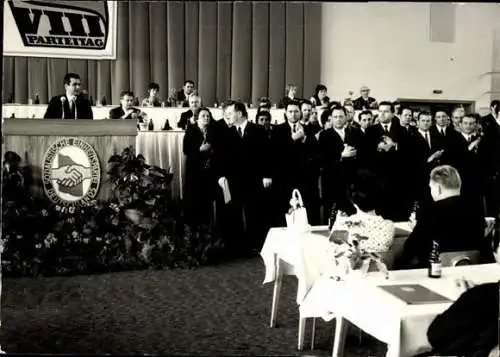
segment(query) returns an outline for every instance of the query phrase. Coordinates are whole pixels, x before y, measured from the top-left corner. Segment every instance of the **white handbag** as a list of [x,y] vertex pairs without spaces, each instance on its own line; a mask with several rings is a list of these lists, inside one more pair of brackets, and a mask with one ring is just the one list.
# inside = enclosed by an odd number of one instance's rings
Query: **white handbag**
[[307,212],[303,202],[302,197],[298,189],[294,189],[292,193],[292,197],[290,203],[291,207],[289,211],[286,215],[286,219],[287,227],[294,230],[299,231],[307,231],[310,227],[307,216]]

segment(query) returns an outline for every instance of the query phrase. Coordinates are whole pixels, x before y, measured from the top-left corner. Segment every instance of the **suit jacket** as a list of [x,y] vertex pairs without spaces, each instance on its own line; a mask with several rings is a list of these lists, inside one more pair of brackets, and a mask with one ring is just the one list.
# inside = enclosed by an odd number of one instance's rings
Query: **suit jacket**
[[478,153],[482,168],[487,180],[492,182],[500,179],[500,125],[492,118],[488,125],[483,128],[483,136],[478,148]]
[[[449,134],[445,155],[443,158],[445,164],[449,164],[457,169],[462,179],[462,194],[470,193],[476,195],[480,193],[482,187],[481,183],[484,182],[484,171],[481,165],[480,157],[477,150],[469,150],[468,148],[470,144],[461,133],[455,131]],[[476,140],[478,136],[474,134],[472,141]]]
[[345,144],[358,148],[361,141],[361,135],[360,131],[354,127],[346,126],[345,131],[345,137],[343,141],[340,136],[333,128],[322,131],[320,134],[318,142],[318,149],[320,161],[320,164],[324,174],[337,174],[339,170],[349,170],[354,171],[357,167],[357,157],[341,159],[341,154],[344,149]]
[[301,188],[309,190],[317,190],[318,186],[319,167],[316,138],[312,135],[306,135],[304,143],[302,140],[294,141],[291,136],[292,131],[288,122],[274,126],[271,139],[276,158],[275,163],[277,181],[282,189],[287,192],[291,188]]
[[188,99],[185,94],[183,90],[181,90],[176,93],[176,100],[181,102],[184,104],[181,106],[185,107],[189,107],[189,104]]
[[475,286],[465,292],[444,312],[436,317],[427,330],[427,334],[428,340],[433,348],[433,352],[443,356],[464,356],[487,357],[489,353],[498,343],[499,289],[499,283],[488,283]]
[[425,268],[428,264],[428,259],[432,246],[432,241],[438,241],[440,248],[440,252],[450,252],[457,251],[478,250],[482,253],[484,261],[491,261],[492,257],[492,250],[484,236],[485,219],[483,211],[476,205],[471,204],[468,200],[461,196],[457,196],[441,200],[436,202],[427,208],[420,216],[414,229],[406,241],[404,245],[403,255],[400,261],[400,267],[412,267],[412,260],[416,258],[416,267]]
[[217,178],[224,177],[228,179],[232,194],[234,193],[236,197],[247,198],[254,196],[257,191],[262,187],[262,178],[273,178],[273,169],[269,153],[267,147],[268,142],[265,130],[261,127],[254,123],[247,122],[242,138],[238,133],[236,127],[226,128],[224,142],[223,152],[219,152],[216,159],[220,162],[217,165],[218,169]]
[[[121,106],[113,108],[109,111],[109,118],[112,119],[120,119],[125,113],[125,112]],[[131,108],[133,109],[133,113],[138,114],[141,112],[138,108]],[[138,118],[139,122],[143,122],[143,120],[142,118]],[[126,119],[132,119],[130,114]]]
[[181,129],[186,130],[188,126],[192,125],[191,121],[189,120],[193,117],[194,113],[190,110],[188,110],[182,113],[178,123],[177,122],[177,127]]
[[[69,105],[69,101],[65,93],[64,95],[60,95],[52,97],[49,103],[44,116],[45,119],[63,119],[63,109],[64,111],[64,118],[69,120],[73,119],[93,119],[93,114],[91,106],[90,101],[85,99],[81,96],[77,96],[76,103],[72,111]],[[63,104],[61,101],[62,96],[66,99]]]
[[[391,124],[389,133],[385,133],[383,126],[379,123],[368,127],[366,131],[366,136],[367,144],[370,155],[370,160],[372,168],[374,171],[387,176],[391,175],[396,170],[400,170],[400,165],[407,154],[408,150],[408,131],[405,129],[397,122],[392,122]],[[378,144],[382,141],[382,136],[389,136],[398,146],[386,152],[379,152],[377,149]]]
[[372,97],[368,97],[368,100],[366,100],[361,96],[360,96],[353,101],[353,105],[355,110],[361,110],[370,109],[370,105],[376,101],[376,99]]

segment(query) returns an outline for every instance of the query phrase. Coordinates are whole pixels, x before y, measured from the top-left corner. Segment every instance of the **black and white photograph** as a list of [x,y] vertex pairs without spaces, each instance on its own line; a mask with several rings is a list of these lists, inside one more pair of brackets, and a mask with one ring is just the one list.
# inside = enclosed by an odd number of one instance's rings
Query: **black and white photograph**
[[500,357],[500,2],[374,2],[119,0],[1,0],[0,37],[2,140],[0,259],[0,354],[94,355],[373,357]]

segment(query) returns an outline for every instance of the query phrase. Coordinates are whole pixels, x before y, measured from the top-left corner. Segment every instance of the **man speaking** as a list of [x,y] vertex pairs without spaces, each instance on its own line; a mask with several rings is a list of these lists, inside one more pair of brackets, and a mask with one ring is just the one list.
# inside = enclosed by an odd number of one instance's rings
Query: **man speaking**
[[44,118],[47,119],[61,119],[65,120],[86,119],[93,119],[93,115],[90,102],[81,95],[81,80],[79,75],[74,73],[67,73],[64,78],[65,94],[52,97],[47,108]]

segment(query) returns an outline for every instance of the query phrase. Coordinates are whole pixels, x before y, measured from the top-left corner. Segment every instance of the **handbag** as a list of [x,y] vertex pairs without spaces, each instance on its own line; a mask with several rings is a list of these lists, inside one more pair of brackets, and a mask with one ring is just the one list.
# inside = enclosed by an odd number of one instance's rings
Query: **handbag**
[[292,197],[290,201],[291,208],[290,208],[289,212],[285,215],[286,219],[287,227],[294,230],[299,231],[307,231],[310,227],[307,216],[307,212],[303,202],[302,197],[298,189],[294,189],[292,193]]

